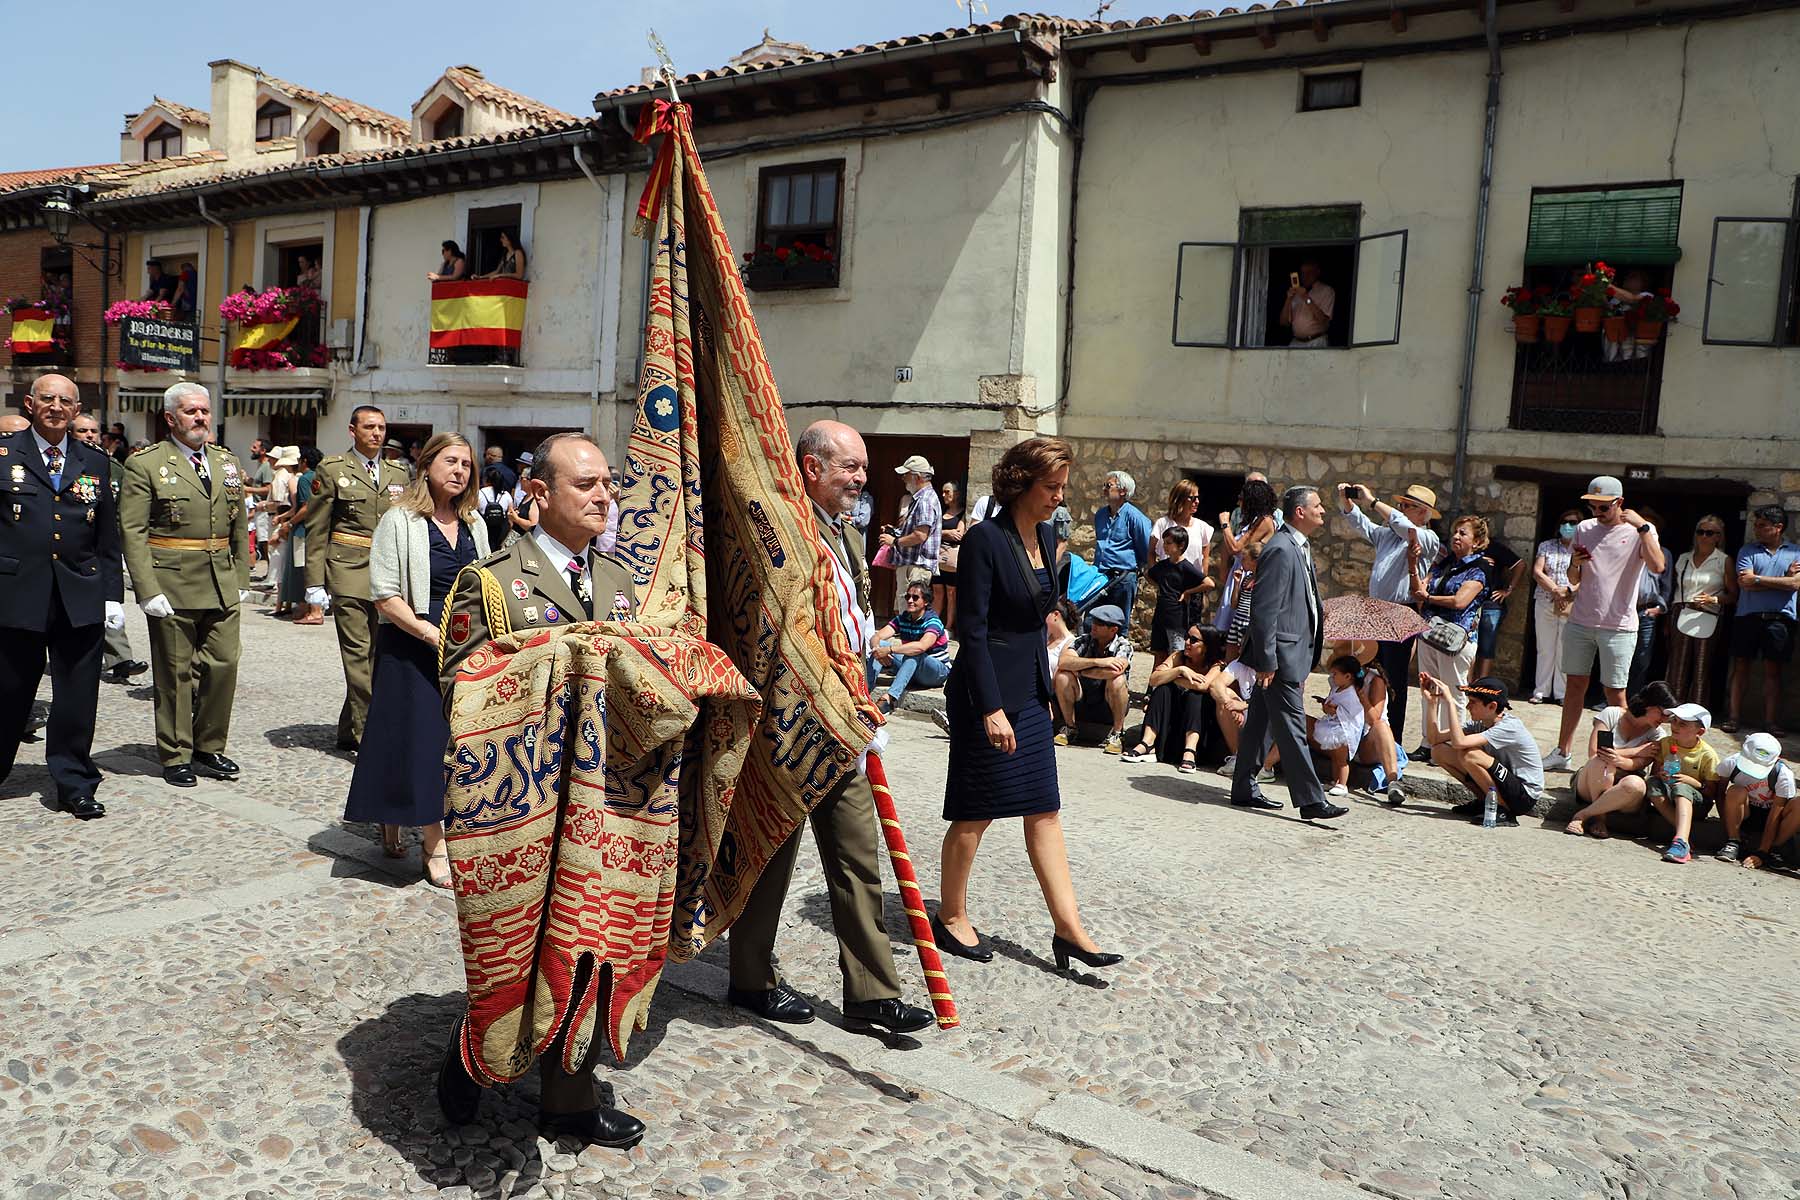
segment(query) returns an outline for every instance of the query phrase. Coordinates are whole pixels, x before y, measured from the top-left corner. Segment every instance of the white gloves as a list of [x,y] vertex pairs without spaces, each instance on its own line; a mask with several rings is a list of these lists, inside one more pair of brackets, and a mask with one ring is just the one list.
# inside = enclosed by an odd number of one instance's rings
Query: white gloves
[[173,615],[174,610],[165,595],[159,594],[140,602],[140,608],[148,618],[166,618]]
[[305,590],[304,601],[310,605],[325,605],[328,601],[328,595],[325,587],[310,587]]
[[115,631],[123,629],[125,621],[123,603],[118,601],[105,600],[104,605],[104,629]]

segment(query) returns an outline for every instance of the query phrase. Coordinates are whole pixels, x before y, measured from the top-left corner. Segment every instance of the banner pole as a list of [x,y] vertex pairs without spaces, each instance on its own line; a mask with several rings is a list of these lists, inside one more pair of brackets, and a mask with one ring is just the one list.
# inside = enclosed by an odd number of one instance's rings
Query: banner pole
[[875,800],[877,814],[911,930],[938,1025],[945,1029],[957,1027],[960,1021],[930,926],[880,755],[871,751],[867,756],[867,774]]

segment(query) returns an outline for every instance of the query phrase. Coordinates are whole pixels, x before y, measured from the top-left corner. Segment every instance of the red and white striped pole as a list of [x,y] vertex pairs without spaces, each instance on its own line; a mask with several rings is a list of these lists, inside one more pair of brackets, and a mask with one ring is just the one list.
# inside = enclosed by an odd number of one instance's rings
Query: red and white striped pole
[[960,1021],[925,909],[880,755],[871,751],[867,757],[867,774],[874,795],[877,813],[905,910],[911,925],[912,939],[918,953],[938,1026],[945,1029],[957,1027]]

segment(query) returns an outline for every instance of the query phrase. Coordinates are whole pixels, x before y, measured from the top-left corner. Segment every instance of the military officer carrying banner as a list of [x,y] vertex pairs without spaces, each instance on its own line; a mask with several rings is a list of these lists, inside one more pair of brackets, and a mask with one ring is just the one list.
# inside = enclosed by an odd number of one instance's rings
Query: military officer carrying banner
[[380,459],[387,426],[381,409],[362,405],[352,412],[350,428],[354,443],[352,451],[321,461],[306,517],[305,602],[323,605],[329,591],[346,682],[346,694],[337,729],[337,747],[348,750],[359,748],[371,692],[374,663],[375,608],[370,597],[369,561],[374,532],[381,517],[406,488],[410,478],[404,470]]
[[225,753],[240,653],[240,612],[249,592],[250,566],[244,471],[231,451],[207,444],[212,422],[209,391],[201,384],[188,382],[173,385],[164,394],[164,418],[171,436],[136,453],[127,461],[119,505],[127,565],[139,605],[150,621],[157,744],[165,781],[178,788],[196,785],[195,768],[218,779],[235,779],[239,768]]

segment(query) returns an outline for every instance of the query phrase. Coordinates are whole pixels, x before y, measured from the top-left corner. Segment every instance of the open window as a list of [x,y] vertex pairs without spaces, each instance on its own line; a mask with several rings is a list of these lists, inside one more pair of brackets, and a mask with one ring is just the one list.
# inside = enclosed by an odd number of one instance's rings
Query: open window
[[147,162],[179,156],[183,153],[183,135],[179,128],[166,122],[161,122],[143,138],[143,160]]
[[470,275],[492,272],[499,269],[508,253],[499,239],[503,232],[517,244],[521,235],[522,207],[519,203],[468,209],[465,244]]
[[1796,256],[1800,251],[1800,218],[1719,217],[1715,219],[1707,279],[1707,291],[1702,333],[1704,343],[1743,346],[1775,346],[1800,344],[1800,304],[1796,295]]
[[1322,349],[1393,345],[1399,340],[1407,240],[1407,230],[1359,235],[1360,208],[1350,205],[1244,210],[1240,217],[1240,236],[1237,242],[1183,242],[1178,247],[1176,294],[1172,340],[1175,345],[1243,349],[1269,348]]
[[292,108],[276,100],[268,100],[257,109],[255,121],[255,141],[260,143],[292,136]]

